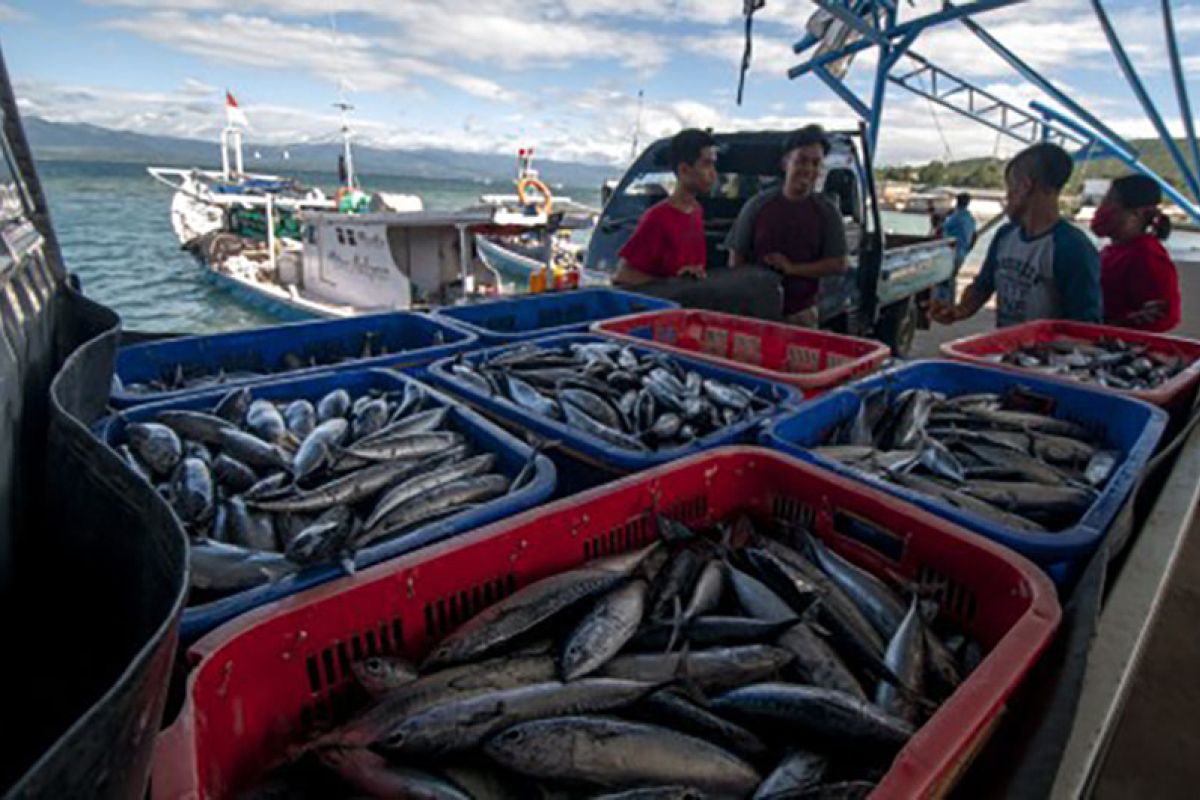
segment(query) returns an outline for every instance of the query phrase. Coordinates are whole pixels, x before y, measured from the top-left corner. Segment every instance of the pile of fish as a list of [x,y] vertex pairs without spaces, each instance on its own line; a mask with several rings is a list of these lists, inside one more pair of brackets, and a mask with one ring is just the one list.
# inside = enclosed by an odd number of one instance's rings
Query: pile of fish
[[870,792],[908,740],[983,657],[978,643],[941,627],[934,601],[904,596],[801,531],[797,550],[759,532],[746,516],[702,536],[660,516],[663,540],[642,550],[593,562],[530,584],[467,621],[439,643],[418,667],[397,656],[376,656],[352,665],[368,701],[356,715],[316,734],[268,774],[253,796],[488,798],[859,798]]
[[764,399],[736,384],[720,381],[683,368],[678,361],[665,354],[641,352],[617,343],[591,342],[552,347],[528,344],[501,351],[474,366],[460,356],[448,366],[452,375],[476,390],[507,401],[528,412],[553,419],[623,449],[637,451],[658,450],[682,446],[771,409],[777,398]]
[[[369,330],[363,334],[361,347],[356,349],[339,347],[317,348],[303,357],[294,353],[286,353],[274,368],[266,367],[260,370],[226,370],[222,368],[212,371],[207,365],[191,364],[177,364],[163,369],[160,379],[123,384],[117,376],[113,376],[113,388],[131,394],[150,394],[203,388],[258,379],[270,375],[395,354],[404,350],[390,351],[388,346],[380,340],[383,334]],[[445,343],[441,331],[435,331],[431,347]]]
[[128,423],[118,453],[168,500],[190,535],[192,601],[203,601],[272,581],[309,564],[335,563],[352,570],[356,550],[402,534],[424,523],[459,512],[516,490],[534,474],[532,459],[513,483],[500,472],[495,453],[477,453],[466,437],[450,425],[449,407],[429,404],[427,392],[413,381],[401,392],[365,393],[355,398],[342,388],[329,392],[315,404],[303,399],[282,403],[253,398],[253,388],[234,388],[209,411],[163,410],[152,421]]
[[1184,370],[1191,363],[1181,355],[1174,355],[1151,349],[1146,345],[1131,343],[1115,337],[1102,337],[1090,342],[1066,339],[1028,345],[1007,353],[987,356],[987,360],[1124,390],[1144,390],[1157,388]]
[[1090,506],[1119,463],[1120,453],[1102,449],[1093,431],[1077,423],[1042,412],[1054,409],[1054,400],[1020,389],[1001,395],[982,393],[950,397],[926,389],[911,389],[899,392],[881,386],[866,392],[855,414],[831,431],[823,446],[811,448],[812,452],[1010,528],[1031,532],[1056,531],[1072,526]]

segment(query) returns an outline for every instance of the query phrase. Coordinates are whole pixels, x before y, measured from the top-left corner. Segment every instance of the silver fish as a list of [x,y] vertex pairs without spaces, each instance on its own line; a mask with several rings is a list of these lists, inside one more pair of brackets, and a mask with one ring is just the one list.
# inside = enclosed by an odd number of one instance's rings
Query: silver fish
[[609,788],[680,784],[720,796],[744,797],[750,794],[760,781],[760,776],[752,766],[724,750],[703,740],[653,725],[598,718],[566,716],[523,723],[510,727],[487,742],[483,750],[491,758],[505,767],[535,778],[579,782]]
[[565,640],[560,661],[562,680],[571,681],[593,672],[620,651],[636,631],[642,620],[645,611],[648,586],[645,580],[635,579],[607,594],[599,600]]

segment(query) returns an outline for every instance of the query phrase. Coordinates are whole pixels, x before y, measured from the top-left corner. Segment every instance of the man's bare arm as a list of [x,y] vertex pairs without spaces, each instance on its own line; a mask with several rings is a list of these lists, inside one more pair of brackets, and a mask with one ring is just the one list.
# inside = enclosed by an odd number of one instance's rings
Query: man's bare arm
[[656,279],[644,273],[631,266],[624,258],[618,260],[617,269],[613,277],[612,282],[616,285],[636,286],[651,282]]
[[795,263],[778,254],[772,254],[764,257],[765,262],[788,276],[810,278],[818,278],[841,273],[847,270],[849,265],[848,259],[844,256],[825,258],[803,263]]

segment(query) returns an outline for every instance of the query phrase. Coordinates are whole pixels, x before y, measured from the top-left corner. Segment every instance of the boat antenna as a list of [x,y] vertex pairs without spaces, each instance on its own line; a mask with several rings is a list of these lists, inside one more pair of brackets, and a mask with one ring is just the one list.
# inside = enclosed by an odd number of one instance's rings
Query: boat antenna
[[341,115],[341,133],[343,145],[343,152],[339,172],[341,173],[340,178],[344,186],[348,188],[355,188],[355,177],[351,144],[352,138],[352,131],[349,124],[348,113],[354,110],[354,106],[345,101],[344,97],[331,105],[339,110]]
[[635,126],[631,146],[630,161],[636,158],[638,151],[638,146],[643,109],[644,91],[639,89],[637,97],[637,110],[635,120]]

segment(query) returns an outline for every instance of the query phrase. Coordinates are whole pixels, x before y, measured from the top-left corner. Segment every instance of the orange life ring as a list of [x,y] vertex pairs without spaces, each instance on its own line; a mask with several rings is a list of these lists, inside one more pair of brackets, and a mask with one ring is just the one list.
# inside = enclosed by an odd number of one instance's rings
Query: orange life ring
[[522,206],[527,204],[526,190],[531,187],[535,189],[541,194],[544,199],[539,210],[544,215],[549,216],[552,210],[553,200],[552,194],[548,186],[536,178],[531,177],[521,178],[517,185],[517,193],[518,199]]

